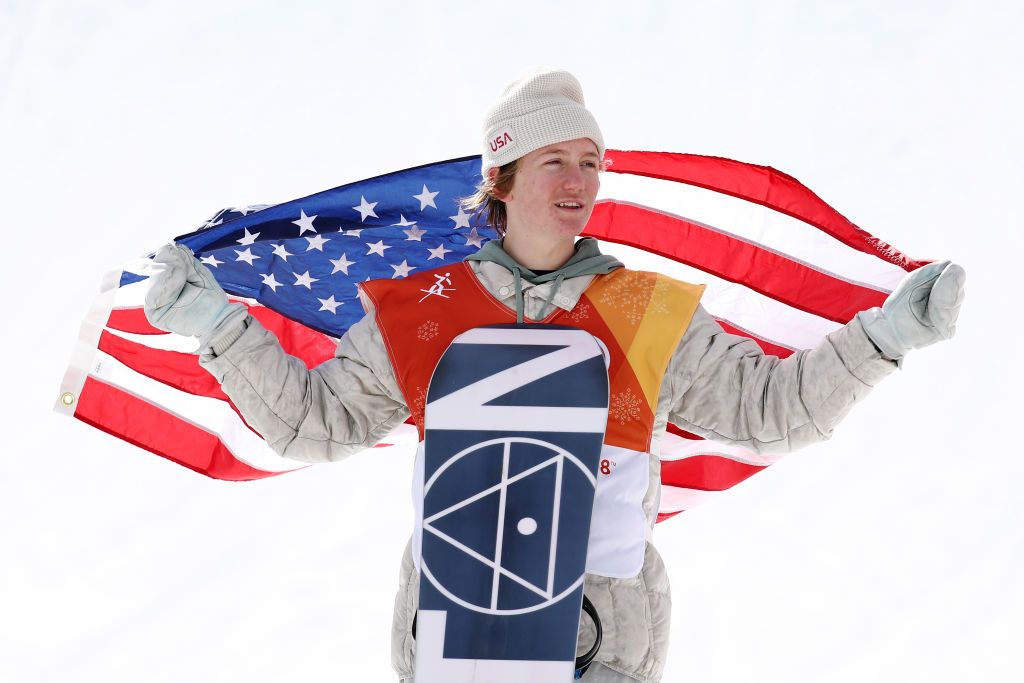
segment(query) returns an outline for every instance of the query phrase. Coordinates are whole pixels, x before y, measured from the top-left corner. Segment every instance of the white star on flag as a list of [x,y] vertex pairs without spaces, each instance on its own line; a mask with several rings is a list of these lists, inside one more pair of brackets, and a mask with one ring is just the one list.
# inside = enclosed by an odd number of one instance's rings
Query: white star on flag
[[394,271],[392,279],[399,278],[403,278],[408,276],[409,272],[416,268],[408,265],[407,260],[403,260],[402,264],[396,265],[389,264]]
[[367,247],[369,247],[368,255],[375,253],[383,257],[385,250],[392,247],[383,244],[383,239],[375,243],[366,243]]
[[348,275],[348,267],[354,264],[356,262],[347,260],[346,254],[342,254],[339,259],[328,259],[335,266],[331,274],[334,274],[340,271],[347,275]]
[[478,248],[482,247],[483,243],[486,238],[478,234],[477,229],[473,227],[470,234],[467,238],[467,245],[473,245]]
[[402,231],[407,235],[406,241],[414,240],[415,241],[422,241],[421,239],[422,235],[426,234],[426,231],[420,228],[413,223],[411,229],[405,230]]
[[451,252],[452,250],[446,250],[443,243],[438,245],[438,247],[434,249],[428,249],[429,254],[428,261],[436,258],[439,259],[444,260],[446,254]]
[[247,215],[249,211],[249,207],[234,207],[230,210],[240,213],[243,217]]
[[307,216],[303,210],[300,210],[300,219],[291,222],[300,228],[299,236],[303,235],[307,231],[311,231],[315,233],[316,231],[313,225],[313,221],[318,217],[315,215],[311,216]]
[[276,288],[282,285],[282,283],[277,282],[273,274],[267,275],[261,275],[262,280],[264,285],[269,286],[276,294]]
[[252,254],[250,249],[247,248],[245,251],[234,250],[237,255],[236,261],[243,261],[247,262],[250,266],[254,265],[253,261],[261,258],[260,256]]
[[284,243],[274,245],[273,250],[274,255],[279,257],[286,262],[288,257],[294,255],[286,251]]
[[358,237],[361,235],[362,229],[350,229],[345,231],[344,230],[344,235],[349,236]]
[[202,257],[200,258],[201,262],[211,267],[217,267],[224,262],[218,260],[215,255],[211,255]]
[[336,309],[345,303],[336,301],[333,294],[327,299],[322,299],[318,298],[321,304],[319,311],[330,311],[331,313],[336,315]]
[[309,274],[308,270],[301,275],[295,274],[296,280],[293,286],[304,286],[308,289],[311,289],[311,284],[319,280],[316,278],[312,278]]
[[315,250],[323,251],[323,246],[325,242],[330,240],[325,238],[321,235],[317,234],[317,235],[310,237],[305,238],[309,244],[306,251]]
[[428,205],[437,209],[434,199],[439,193],[438,191],[430,192],[426,185],[424,183],[422,191],[419,195],[413,195],[414,198],[420,201],[420,210],[423,211]]
[[466,213],[460,205],[458,208],[458,215],[448,217],[455,222],[455,229],[466,228],[470,228],[470,221],[471,214]]
[[415,225],[415,221],[409,221],[405,218],[403,214],[400,214],[400,222],[392,225],[399,227],[405,227]]
[[253,234],[249,232],[248,228],[246,227],[244,236],[241,239],[237,240],[237,243],[243,246],[251,245],[255,243],[256,240],[260,234],[259,232]]
[[377,202],[370,203],[366,201],[365,197],[361,195],[361,200],[360,205],[352,208],[360,213],[361,217],[361,222],[363,222],[367,216],[378,217],[373,208],[377,205]]

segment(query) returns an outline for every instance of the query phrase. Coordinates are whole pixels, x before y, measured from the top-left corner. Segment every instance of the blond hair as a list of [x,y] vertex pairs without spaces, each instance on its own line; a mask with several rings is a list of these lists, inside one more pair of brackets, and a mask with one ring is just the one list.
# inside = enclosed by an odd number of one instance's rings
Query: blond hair
[[507,218],[506,205],[498,196],[507,196],[511,190],[518,167],[518,159],[498,167],[497,173],[492,177],[485,177],[480,183],[473,194],[460,200],[461,207],[477,216],[486,217],[486,222],[497,231],[499,238],[504,237],[507,227]]

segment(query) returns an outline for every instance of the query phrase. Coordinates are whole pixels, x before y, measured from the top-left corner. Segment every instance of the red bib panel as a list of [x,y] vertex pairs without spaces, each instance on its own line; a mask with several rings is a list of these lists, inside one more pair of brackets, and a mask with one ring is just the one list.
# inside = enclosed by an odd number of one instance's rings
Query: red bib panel
[[[692,317],[704,287],[680,282],[656,273],[619,269],[609,274],[596,276],[571,312],[558,308],[544,320],[526,322],[564,325],[586,330],[604,342],[610,354],[610,404],[605,444],[648,453],[662,379],[670,359]],[[375,307],[376,319],[399,384],[422,439],[426,391],[438,360],[456,336],[471,328],[488,325],[516,323],[516,313],[485,290],[468,263],[462,262],[413,275],[401,280],[375,280],[360,285]]]

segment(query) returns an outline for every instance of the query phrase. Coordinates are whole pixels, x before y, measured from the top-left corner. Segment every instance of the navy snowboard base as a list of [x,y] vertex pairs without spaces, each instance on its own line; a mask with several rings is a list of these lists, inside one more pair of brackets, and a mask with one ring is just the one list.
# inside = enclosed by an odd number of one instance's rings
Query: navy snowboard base
[[600,342],[588,332],[571,328],[535,324],[474,328],[455,338],[435,368],[426,398],[419,610],[417,617],[415,683],[564,683],[573,679],[591,515],[608,407],[607,355]]

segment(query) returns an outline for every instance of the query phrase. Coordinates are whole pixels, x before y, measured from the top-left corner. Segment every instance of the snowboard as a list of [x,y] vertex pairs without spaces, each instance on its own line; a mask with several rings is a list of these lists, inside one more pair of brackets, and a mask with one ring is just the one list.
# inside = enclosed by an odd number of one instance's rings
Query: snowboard
[[476,327],[455,338],[436,365],[425,398],[419,610],[417,614],[415,683],[564,683],[573,679],[589,535],[597,472],[607,419],[609,386],[606,350],[597,338],[580,329],[540,324]]

